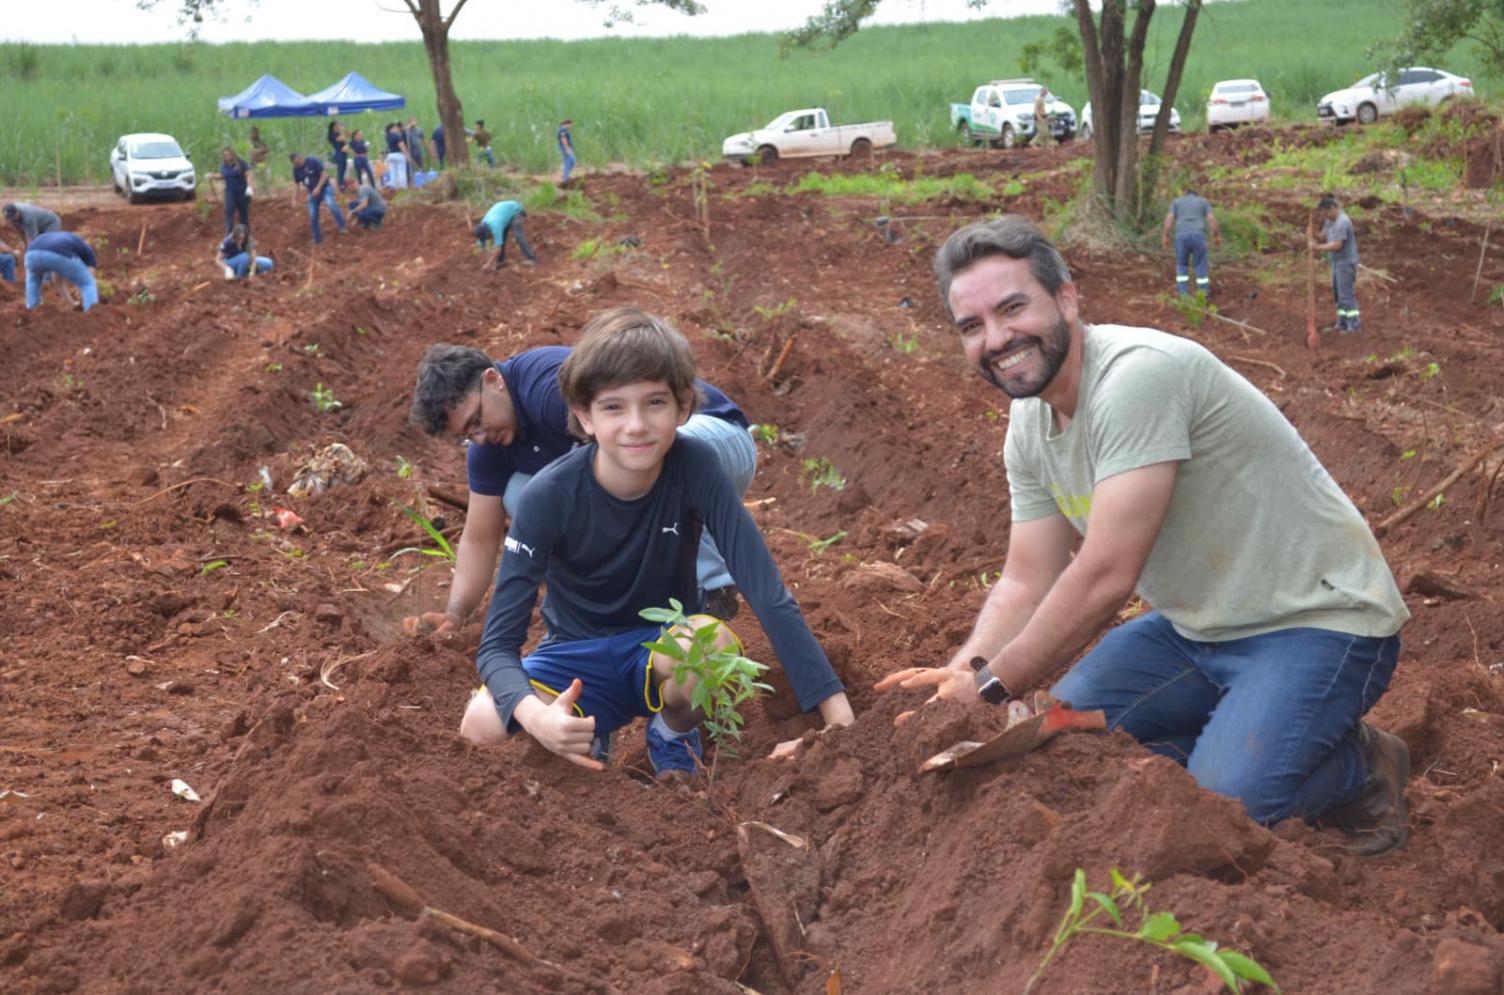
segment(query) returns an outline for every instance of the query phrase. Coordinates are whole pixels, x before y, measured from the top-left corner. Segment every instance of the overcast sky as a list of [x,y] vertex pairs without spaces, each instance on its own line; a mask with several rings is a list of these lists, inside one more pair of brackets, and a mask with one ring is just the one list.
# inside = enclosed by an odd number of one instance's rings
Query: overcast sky
[[[723,35],[757,31],[779,31],[795,28],[823,6],[821,0],[701,0],[708,12],[691,18],[653,6],[636,11],[637,24],[606,28],[603,23],[610,2],[595,6],[563,0],[470,0],[456,22],[452,40],[548,37],[570,39],[600,36]],[[351,40],[365,42],[419,39],[410,14],[384,12],[382,7],[405,11],[400,0],[231,0],[225,6],[235,13],[222,22],[205,22],[200,37],[210,42],[274,40]],[[175,0],[163,0],[154,12],[140,12],[133,0],[0,0],[0,41],[42,43],[140,43],[177,41],[186,31],[174,21]],[[981,12],[971,11],[963,0],[886,0],[872,24],[963,20],[1059,11],[1060,0],[994,0]],[[443,0],[445,11],[455,0]]]

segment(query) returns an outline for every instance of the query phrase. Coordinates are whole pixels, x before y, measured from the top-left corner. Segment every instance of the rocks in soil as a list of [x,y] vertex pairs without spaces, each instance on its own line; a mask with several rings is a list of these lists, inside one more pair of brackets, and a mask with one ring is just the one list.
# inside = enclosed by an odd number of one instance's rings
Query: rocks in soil
[[785,983],[796,988],[807,962],[803,956],[805,925],[815,922],[820,881],[819,856],[812,847],[794,845],[758,827],[745,823],[737,827],[737,846],[749,890]]
[[63,919],[77,921],[93,918],[98,914],[110,892],[110,884],[105,881],[75,881],[65,892],[59,908],[59,914]]
[[863,593],[884,594],[894,592],[915,593],[924,590],[924,584],[897,564],[881,561],[863,564],[847,574],[841,583],[843,588]]
[[1436,995],[1497,995],[1504,986],[1504,952],[1454,938],[1445,938],[1437,945],[1433,965],[1433,978],[1430,991]]

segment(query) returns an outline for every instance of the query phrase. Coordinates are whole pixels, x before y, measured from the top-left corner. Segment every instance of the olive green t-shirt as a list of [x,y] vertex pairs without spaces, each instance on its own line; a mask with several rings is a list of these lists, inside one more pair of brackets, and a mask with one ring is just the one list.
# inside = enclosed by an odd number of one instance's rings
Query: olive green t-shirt
[[1062,432],[1055,429],[1050,407],[1038,397],[1013,401],[1004,450],[1014,522],[1063,514],[1083,536],[1088,532],[1093,489],[1102,479],[1166,460],[1180,464],[1169,509],[1138,582],[1136,591],[1190,640],[1218,642],[1294,627],[1317,627],[1369,638],[1396,634],[1409,615],[1379,547],[1362,516],[1273,403],[1247,381],[1195,342],[1150,329],[1098,324],[1087,328],[1076,415]]

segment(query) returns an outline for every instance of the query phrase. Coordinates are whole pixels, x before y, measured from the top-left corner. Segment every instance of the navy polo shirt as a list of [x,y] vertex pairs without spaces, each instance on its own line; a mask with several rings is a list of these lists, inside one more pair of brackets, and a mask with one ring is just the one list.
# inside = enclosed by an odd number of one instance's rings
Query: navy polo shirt
[[221,164],[220,172],[224,182],[226,195],[232,197],[238,197],[244,194],[248,186],[248,174],[252,168],[243,160],[237,157],[233,164]]
[[322,177],[325,169],[323,162],[314,156],[305,156],[302,167],[295,167],[294,172],[295,181],[301,182],[310,192],[316,188]]
[[[467,471],[471,492],[501,498],[513,473],[535,474],[582,443],[568,432],[568,410],[559,387],[558,370],[571,351],[564,346],[546,346],[522,352],[496,364],[512,399],[517,431],[511,446],[472,443],[468,448]],[[701,380],[695,381],[705,400],[698,412],[746,427],[750,424],[744,414],[722,391]]]
[[96,256],[91,247],[80,237],[70,232],[54,231],[41,234],[31,240],[27,246],[27,251],[46,251],[79,259],[88,267],[97,268]]

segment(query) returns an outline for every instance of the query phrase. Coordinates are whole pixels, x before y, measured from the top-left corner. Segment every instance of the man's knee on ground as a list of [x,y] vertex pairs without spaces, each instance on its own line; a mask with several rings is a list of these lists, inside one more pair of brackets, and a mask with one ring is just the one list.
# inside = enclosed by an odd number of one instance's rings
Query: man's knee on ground
[[1299,784],[1288,777],[1279,777],[1270,772],[1265,762],[1252,757],[1231,764],[1225,756],[1216,762],[1208,762],[1193,755],[1188,766],[1189,772],[1200,786],[1217,794],[1236,799],[1242,803],[1251,820],[1268,826],[1291,817]]
[[471,697],[461,721],[460,735],[468,741],[481,745],[498,745],[505,742],[508,738],[492,697],[488,690],[482,689]]

